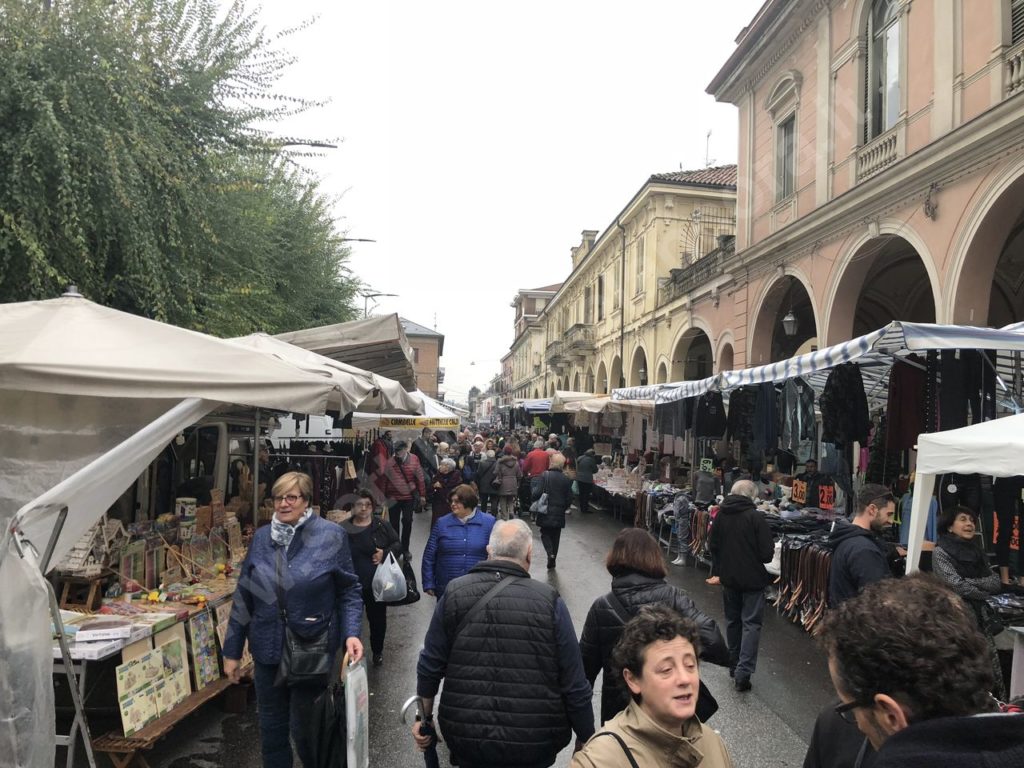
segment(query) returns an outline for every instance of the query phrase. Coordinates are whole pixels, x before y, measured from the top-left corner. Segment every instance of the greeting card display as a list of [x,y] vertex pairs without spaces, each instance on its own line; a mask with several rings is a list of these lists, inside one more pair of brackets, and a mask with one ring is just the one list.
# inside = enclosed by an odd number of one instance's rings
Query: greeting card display
[[216,635],[212,616],[208,610],[204,610],[190,617],[188,622],[189,638],[189,651],[195,687],[197,691],[221,677],[218,659]]

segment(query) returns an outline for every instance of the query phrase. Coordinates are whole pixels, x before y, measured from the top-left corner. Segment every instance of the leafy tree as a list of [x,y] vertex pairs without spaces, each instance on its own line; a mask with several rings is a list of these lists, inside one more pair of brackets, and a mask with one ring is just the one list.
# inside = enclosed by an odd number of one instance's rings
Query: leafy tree
[[225,336],[257,330],[276,332],[355,317],[353,296],[358,284],[345,268],[348,253],[336,231],[329,204],[313,180],[279,156],[283,142],[265,129],[282,118],[318,105],[276,93],[275,84],[291,60],[239,0],[224,10],[218,0],[64,0],[48,8],[39,0],[7,0],[0,9],[0,301],[52,298],[73,282],[90,298],[120,309]]

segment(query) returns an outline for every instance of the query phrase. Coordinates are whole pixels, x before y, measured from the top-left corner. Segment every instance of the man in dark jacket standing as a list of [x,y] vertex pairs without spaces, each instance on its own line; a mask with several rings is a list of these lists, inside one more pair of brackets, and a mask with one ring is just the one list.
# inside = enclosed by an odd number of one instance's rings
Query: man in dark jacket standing
[[593,480],[598,468],[595,450],[591,448],[587,450],[583,456],[579,458],[576,465],[577,473],[576,479],[579,491],[579,507],[582,514],[590,513],[589,501],[593,488]]
[[[489,559],[476,565],[467,575],[453,580],[436,606],[417,665],[417,692],[429,720],[441,679],[445,681],[438,714],[440,729],[459,768],[517,766],[521,768],[546,768],[554,763],[558,752],[569,743],[573,731],[584,742],[595,732],[590,687],[585,677],[579,647],[567,607],[554,588],[529,578],[533,542],[529,526],[520,519],[495,523],[488,547]],[[412,727],[418,748],[426,750],[431,738],[419,735],[419,723]]]
[[731,494],[725,498],[711,527],[709,546],[717,564],[723,590],[724,610],[727,622],[726,632],[730,655],[730,664],[737,691],[751,690],[750,678],[755,670],[765,603],[764,588],[772,581],[763,564],[771,561],[774,553],[774,539],[763,515],[753,503],[759,493],[756,484],[748,480],[741,480],[732,485]]
[[892,522],[895,511],[895,501],[892,493],[882,485],[866,484],[858,495],[858,512],[851,522],[840,520],[836,521],[827,542],[833,550],[829,579],[829,604],[834,608],[844,601],[857,595],[865,586],[891,576],[891,571],[888,563],[887,546],[879,536]]

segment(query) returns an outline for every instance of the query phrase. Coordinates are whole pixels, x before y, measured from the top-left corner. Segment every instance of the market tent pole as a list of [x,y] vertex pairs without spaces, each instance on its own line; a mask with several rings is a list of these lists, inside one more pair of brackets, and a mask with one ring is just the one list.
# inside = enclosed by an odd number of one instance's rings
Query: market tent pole
[[255,413],[254,428],[253,449],[254,455],[253,459],[252,486],[252,513],[254,530],[258,527],[259,503],[259,451],[260,429],[260,409],[256,408]]
[[915,479],[912,503],[906,570],[908,574],[919,570],[920,560],[927,523],[932,494],[935,483],[936,475],[918,472]]

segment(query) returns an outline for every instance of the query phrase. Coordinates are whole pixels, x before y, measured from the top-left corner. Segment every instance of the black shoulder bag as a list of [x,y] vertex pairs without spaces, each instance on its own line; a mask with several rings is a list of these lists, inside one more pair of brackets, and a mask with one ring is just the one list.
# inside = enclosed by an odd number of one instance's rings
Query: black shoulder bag
[[[719,708],[717,701],[705,684],[700,678],[698,696],[695,714],[701,722],[705,722],[717,712]],[[612,590],[609,594],[609,601],[612,608],[625,625],[633,616]]]
[[278,668],[274,683],[275,686],[287,686],[325,683],[332,661],[328,652],[330,624],[312,638],[306,639],[295,633],[289,625],[285,597],[282,585],[283,575],[284,547],[277,547],[276,558],[276,590],[280,617],[285,627],[285,634]]

